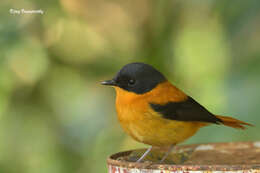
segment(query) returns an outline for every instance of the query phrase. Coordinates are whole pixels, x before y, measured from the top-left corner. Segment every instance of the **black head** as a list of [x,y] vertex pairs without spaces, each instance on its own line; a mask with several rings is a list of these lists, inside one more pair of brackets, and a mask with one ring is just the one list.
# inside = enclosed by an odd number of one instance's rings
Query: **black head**
[[147,64],[141,63],[132,63],[125,65],[117,74],[112,80],[110,80],[102,82],[103,85],[108,85],[117,86],[125,90],[136,93],[137,94],[143,94],[151,90],[156,87],[159,83],[166,81],[166,79],[161,73],[151,66]]

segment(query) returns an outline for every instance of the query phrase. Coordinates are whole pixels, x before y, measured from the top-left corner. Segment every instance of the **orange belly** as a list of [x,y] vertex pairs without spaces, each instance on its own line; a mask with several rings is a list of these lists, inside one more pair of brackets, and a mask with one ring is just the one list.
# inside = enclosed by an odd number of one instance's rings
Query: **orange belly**
[[[148,92],[146,95],[138,95],[131,93],[125,91],[119,88],[116,88],[117,96],[116,101],[116,105],[117,115],[121,125],[124,130],[128,134],[136,140],[140,142],[154,146],[167,146],[179,143],[190,137],[196,133],[198,129],[206,124],[204,124],[197,122],[190,122],[178,121],[166,119],[162,117],[157,113],[152,110],[149,105],[149,100],[156,98],[161,98],[154,95],[150,96]],[[181,98],[185,96],[180,95]]]
[[[136,112],[128,111],[128,113],[118,114],[118,118],[123,129],[132,137],[136,140],[140,142],[154,146],[168,146],[172,144],[176,144],[182,142],[186,139],[194,135],[201,126],[199,123],[193,122],[186,122],[170,120],[164,119],[148,113],[144,114],[140,114]],[[128,116],[132,116],[138,116],[143,118],[137,118],[133,120],[124,120]]]

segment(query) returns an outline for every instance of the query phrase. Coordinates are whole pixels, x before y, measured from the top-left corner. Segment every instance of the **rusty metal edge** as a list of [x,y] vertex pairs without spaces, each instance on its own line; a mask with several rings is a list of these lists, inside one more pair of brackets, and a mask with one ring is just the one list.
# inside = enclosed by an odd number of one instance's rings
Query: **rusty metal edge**
[[[113,166],[125,168],[143,169],[154,170],[158,170],[179,171],[203,171],[207,170],[214,171],[225,171],[254,170],[260,171],[260,165],[251,164],[243,165],[188,165],[182,164],[184,165],[179,165],[159,164],[153,164],[139,163],[115,160],[116,157],[128,155],[134,150],[130,150],[128,151],[119,152],[117,153],[112,155],[107,158],[107,162],[108,166]],[[242,144],[253,145],[253,142],[227,142],[225,143],[215,143],[199,144],[183,145],[177,146],[177,149],[185,148],[189,147],[193,147],[201,145],[223,145],[238,144]]]

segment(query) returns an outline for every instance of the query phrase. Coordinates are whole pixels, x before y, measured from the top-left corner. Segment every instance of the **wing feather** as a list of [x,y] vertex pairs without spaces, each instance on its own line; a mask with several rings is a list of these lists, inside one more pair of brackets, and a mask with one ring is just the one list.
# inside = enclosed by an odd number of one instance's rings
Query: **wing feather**
[[162,104],[150,103],[151,108],[155,111],[162,115],[163,118],[174,120],[183,121],[194,121],[205,122],[214,123],[218,124],[222,122],[221,120],[211,113],[205,108],[197,102],[192,98],[191,97],[187,97],[187,99],[183,101],[179,102],[169,102],[165,104]]

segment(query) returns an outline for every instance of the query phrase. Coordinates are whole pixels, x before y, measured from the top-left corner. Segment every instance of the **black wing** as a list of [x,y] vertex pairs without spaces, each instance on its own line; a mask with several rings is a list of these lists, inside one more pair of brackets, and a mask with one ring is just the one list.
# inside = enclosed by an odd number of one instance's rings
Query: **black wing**
[[194,121],[207,122],[214,123],[218,124],[222,122],[222,121],[197,102],[192,98],[188,96],[188,99],[184,101],[180,102],[170,102],[166,104],[162,105],[160,104],[150,103],[151,108],[155,111],[159,113],[163,116],[163,118],[174,120],[185,121]]

